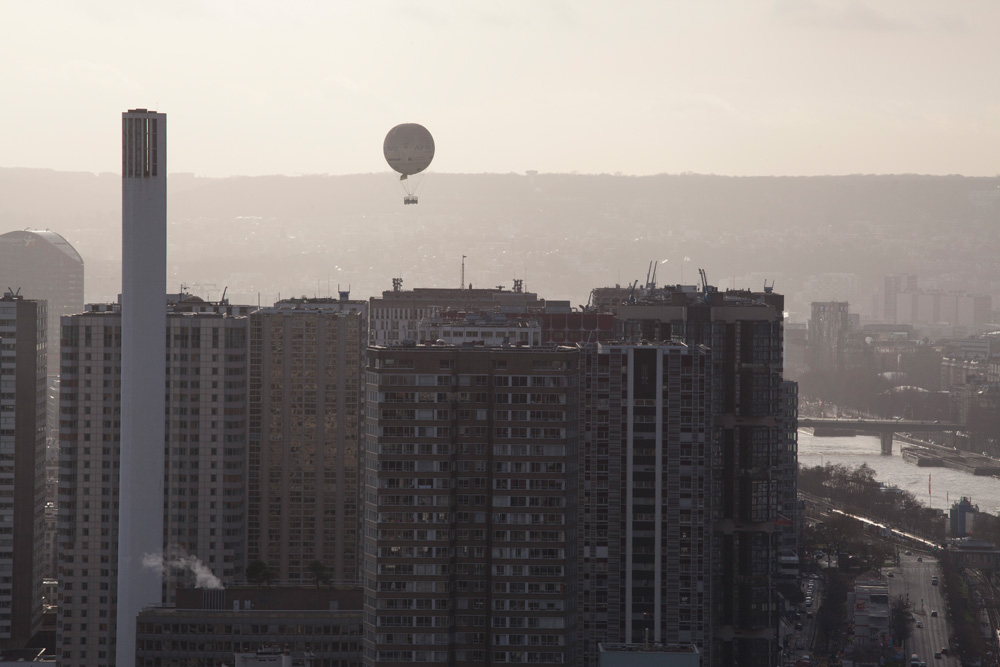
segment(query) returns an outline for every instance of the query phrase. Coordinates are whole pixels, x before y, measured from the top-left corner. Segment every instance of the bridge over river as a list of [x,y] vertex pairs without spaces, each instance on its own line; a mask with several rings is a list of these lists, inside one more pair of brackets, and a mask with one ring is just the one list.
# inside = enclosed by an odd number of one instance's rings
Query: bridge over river
[[891,455],[894,432],[951,432],[964,430],[963,425],[956,423],[936,421],[906,420],[883,420],[860,418],[821,418],[799,417],[797,426],[818,429],[825,432],[848,431],[862,431],[879,434],[881,439],[881,452],[885,455]]

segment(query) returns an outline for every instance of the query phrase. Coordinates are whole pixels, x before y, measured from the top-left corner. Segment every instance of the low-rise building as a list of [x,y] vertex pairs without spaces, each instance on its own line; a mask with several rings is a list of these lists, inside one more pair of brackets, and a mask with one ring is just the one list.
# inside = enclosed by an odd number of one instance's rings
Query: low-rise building
[[598,648],[598,667],[699,667],[701,658],[697,646],[690,644],[678,644],[632,643],[625,644],[609,643],[599,643]]
[[876,577],[859,577],[856,582],[855,590],[848,594],[849,613],[853,614],[854,634],[853,645],[888,643],[890,631],[889,626],[889,599],[888,584],[881,576]]
[[353,667],[361,664],[362,592],[360,588],[276,587],[241,587],[225,589],[177,589],[175,606],[147,607],[138,615],[136,641],[136,667],[163,667],[180,664],[195,664],[205,667],[220,667],[234,664],[236,654],[254,654],[269,647],[279,646],[284,650],[275,655],[271,665],[283,665],[283,653],[287,651],[293,665],[311,653],[312,662],[301,662],[312,667]]

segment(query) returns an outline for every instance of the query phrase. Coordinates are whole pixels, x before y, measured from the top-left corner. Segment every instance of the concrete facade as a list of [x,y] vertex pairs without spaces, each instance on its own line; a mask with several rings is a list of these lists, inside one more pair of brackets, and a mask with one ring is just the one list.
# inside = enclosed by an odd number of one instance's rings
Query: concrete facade
[[[166,413],[160,415],[166,437],[157,454],[166,482],[159,513],[164,532],[146,567],[163,575],[162,601],[171,602],[177,585],[201,585],[231,584],[243,577],[245,503],[244,494],[246,435],[248,306],[210,303],[182,295],[163,305],[170,355],[164,365]],[[57,638],[61,665],[108,666],[115,657],[119,508],[122,503],[117,474],[120,464],[122,387],[121,379],[122,319],[118,305],[94,305],[84,314],[63,318],[59,506],[59,618]]]
[[421,288],[403,291],[401,279],[394,279],[394,290],[384,290],[381,297],[370,297],[370,311],[369,342],[373,345],[397,344],[407,340],[416,341],[418,324],[423,318],[432,317],[445,310],[493,313],[491,312],[524,314],[533,309],[540,312],[544,309],[545,302],[538,299],[537,294],[521,291],[519,281],[515,281],[515,291],[498,288],[475,289]]
[[46,375],[46,302],[26,299],[9,293],[0,299],[0,649],[21,648],[41,628],[45,491],[44,487]]
[[[239,664],[233,656],[259,652],[272,658],[255,664],[281,665],[280,658],[289,657],[291,665],[308,665],[312,667],[356,667],[361,662],[361,591],[357,588],[350,589],[278,587],[261,588],[238,586],[224,590],[180,589],[172,606],[147,608],[141,612],[137,625],[135,667],[173,667],[180,664],[212,667]],[[305,662],[294,660],[294,656],[310,656]],[[280,645],[282,651],[267,650]]]
[[117,667],[133,667],[135,617],[145,605],[161,602],[162,576],[159,570],[142,566],[144,557],[162,552],[164,484],[163,456],[165,396],[165,366],[151,361],[164,358],[166,319],[162,296],[166,293],[167,115],[136,108],[122,114],[122,363],[121,446],[117,626],[119,642]]
[[715,666],[736,664],[769,667],[778,656],[779,602],[775,588],[781,544],[781,496],[778,490],[787,487],[787,476],[794,474],[796,453],[787,440],[790,425],[782,400],[783,296],[774,292],[725,291],[709,286],[702,293],[669,287],[646,294],[641,301],[616,307],[620,340],[681,341],[690,346],[703,345],[712,351],[712,445],[711,449],[713,534],[712,539],[712,647],[702,652],[702,660]]
[[250,380],[247,533],[247,562],[264,561],[276,581],[293,584],[313,582],[310,563],[320,562],[329,581],[349,585],[358,581],[358,468],[362,418],[364,352],[367,332],[367,302],[343,299],[291,299],[253,313],[250,319]]
[[474,665],[505,663],[571,664],[576,663],[578,351],[570,348],[546,349],[406,345],[368,348],[364,481],[363,575],[365,595],[364,664],[386,666],[419,663]]
[[642,642],[695,644],[707,650],[711,644],[712,467],[710,454],[712,438],[711,399],[712,373],[711,352],[705,347],[666,342],[588,346],[582,350],[582,440],[580,456],[580,577],[579,638],[584,665],[598,665],[598,642],[631,643]]

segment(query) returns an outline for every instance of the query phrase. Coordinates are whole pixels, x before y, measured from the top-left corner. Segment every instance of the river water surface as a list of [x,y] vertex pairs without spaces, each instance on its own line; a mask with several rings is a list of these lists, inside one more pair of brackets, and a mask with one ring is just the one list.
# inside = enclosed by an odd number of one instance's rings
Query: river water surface
[[[827,463],[840,464],[853,469],[864,463],[874,470],[877,480],[910,491],[922,504],[939,509],[947,509],[963,496],[968,497],[982,511],[1000,516],[1000,479],[975,475],[942,467],[920,468],[904,461],[900,455],[901,441],[894,441],[892,456],[883,456],[880,452],[880,439],[876,436],[834,437],[814,437],[810,431],[800,430],[798,434],[798,461],[801,466],[811,467]],[[930,476],[930,495],[927,489]]]

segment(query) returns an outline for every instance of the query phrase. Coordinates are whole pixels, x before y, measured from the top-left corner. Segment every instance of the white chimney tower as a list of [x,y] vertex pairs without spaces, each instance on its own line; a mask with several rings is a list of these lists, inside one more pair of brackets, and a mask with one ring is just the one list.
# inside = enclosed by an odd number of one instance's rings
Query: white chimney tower
[[120,469],[116,667],[135,667],[136,616],[144,606],[162,602],[162,571],[142,566],[143,555],[163,553],[163,534],[166,317],[166,201],[167,187],[166,114],[136,108],[122,114],[122,325]]

